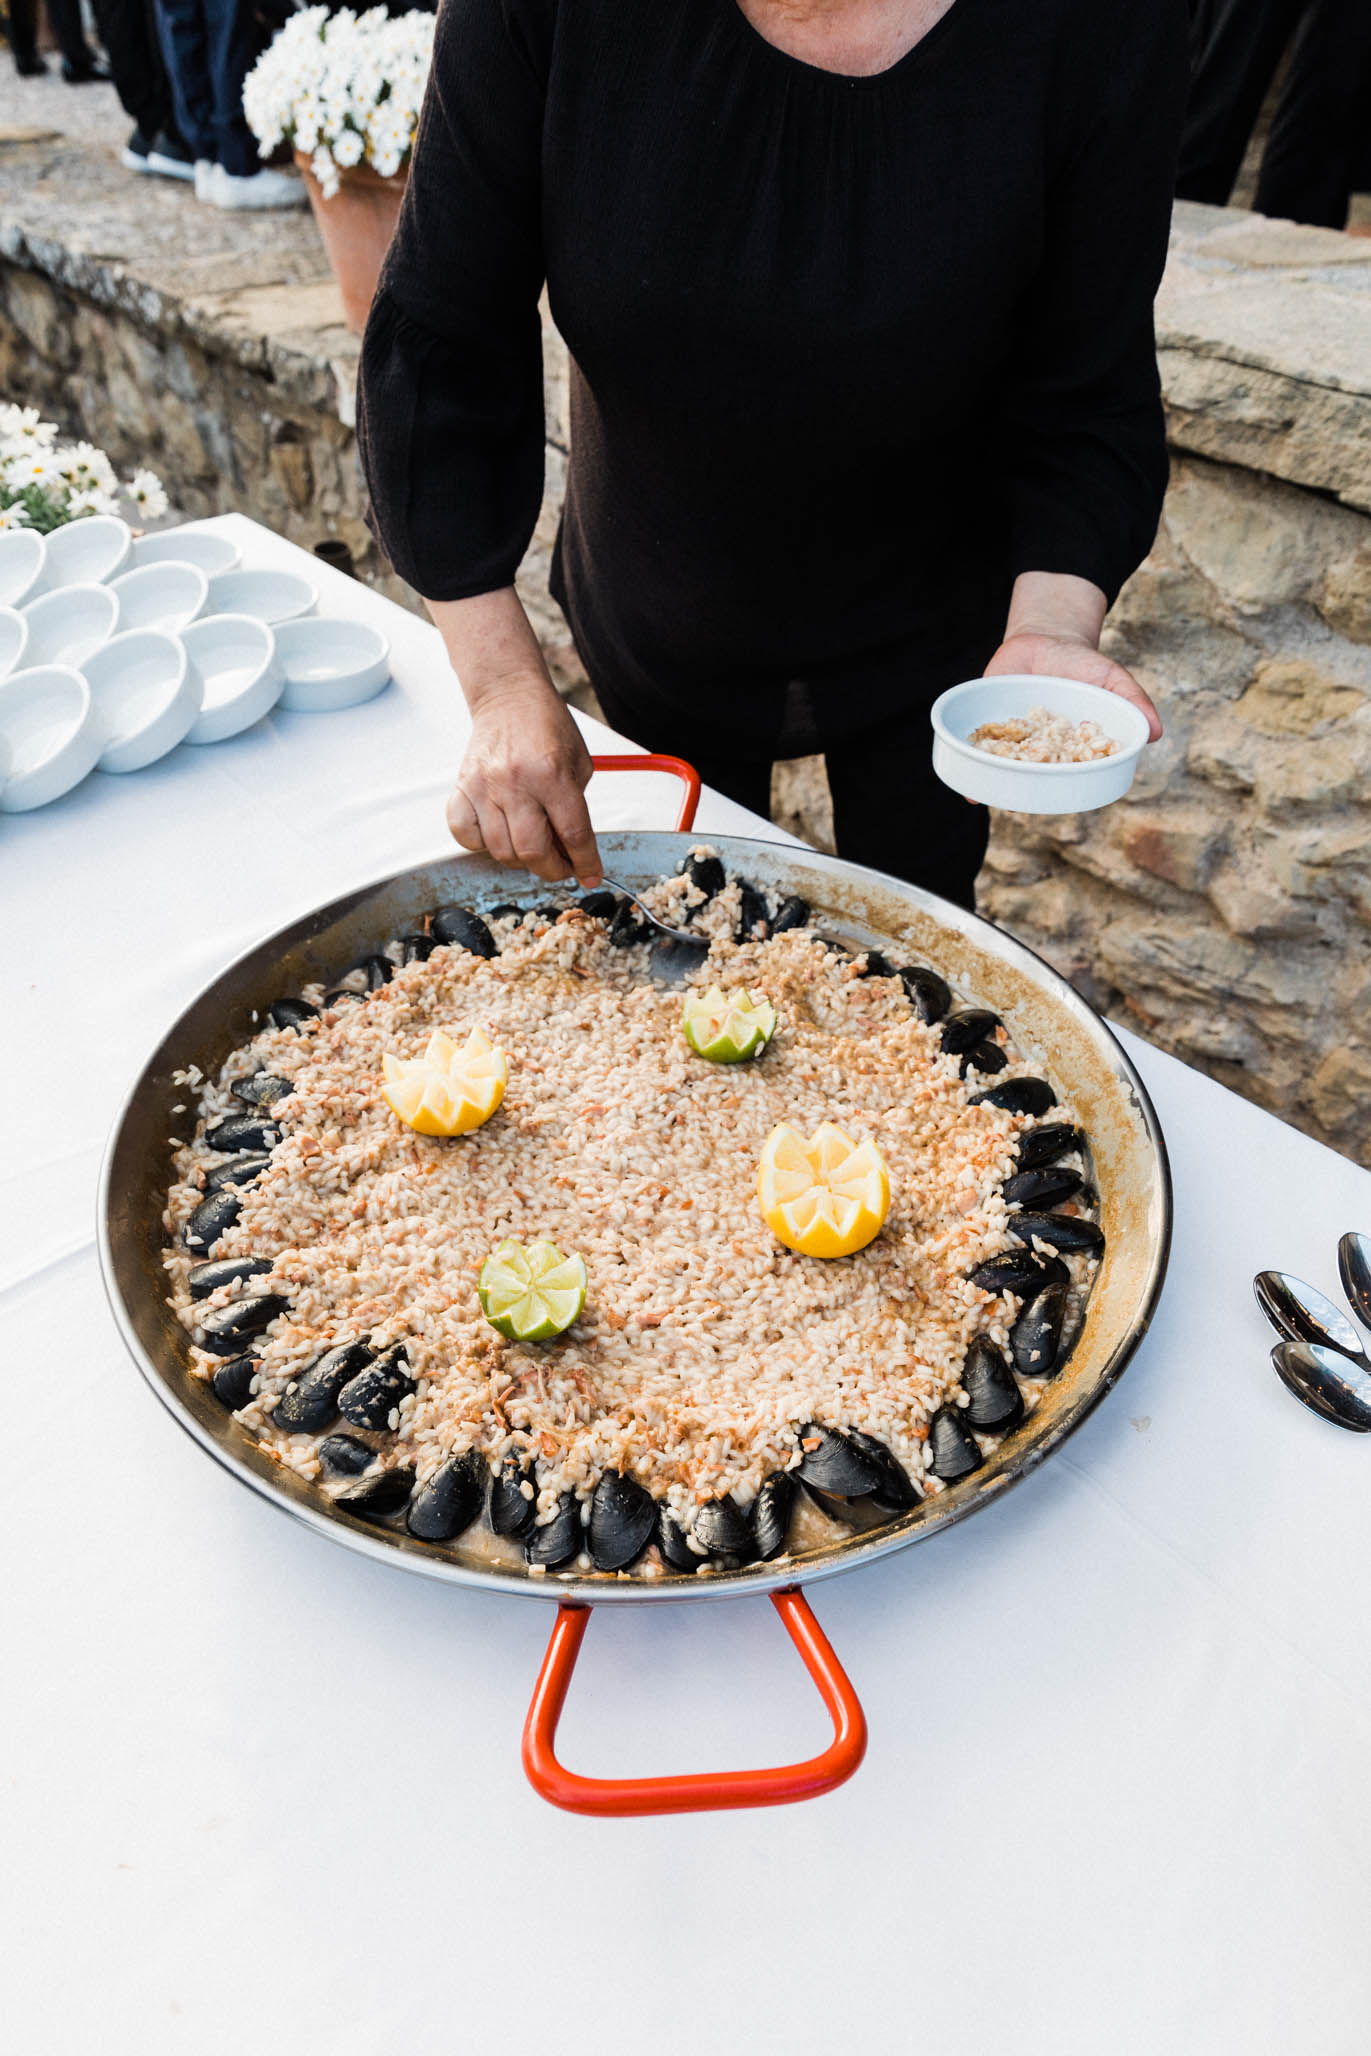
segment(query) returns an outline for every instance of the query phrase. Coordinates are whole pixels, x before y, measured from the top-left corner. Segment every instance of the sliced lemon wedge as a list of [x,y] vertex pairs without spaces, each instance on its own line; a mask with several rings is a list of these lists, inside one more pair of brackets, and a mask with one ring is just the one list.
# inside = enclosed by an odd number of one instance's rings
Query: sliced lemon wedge
[[778,1124],[764,1144],[758,1170],[758,1194],[765,1223],[782,1243],[798,1253],[825,1259],[852,1255],[869,1244],[881,1230],[890,1209],[889,1172],[874,1144],[868,1140],[856,1143],[837,1125],[824,1121],[808,1141],[789,1123]]
[[565,1255],[553,1242],[542,1240],[527,1245],[507,1239],[484,1261],[478,1280],[478,1295],[487,1320],[506,1338],[524,1343],[549,1341],[564,1332],[579,1317],[585,1302],[588,1270],[580,1254]]
[[432,1034],[422,1057],[404,1061],[388,1053],[383,1056],[383,1097],[399,1119],[418,1133],[433,1136],[454,1136],[475,1129],[488,1120],[502,1102],[507,1082],[506,1055],[475,1027],[461,1047],[440,1029]]
[[686,997],[681,1021],[688,1044],[701,1057],[715,1063],[733,1063],[753,1058],[765,1048],[778,1024],[775,1010],[763,993],[743,989],[727,992],[717,985],[703,992],[692,992]]

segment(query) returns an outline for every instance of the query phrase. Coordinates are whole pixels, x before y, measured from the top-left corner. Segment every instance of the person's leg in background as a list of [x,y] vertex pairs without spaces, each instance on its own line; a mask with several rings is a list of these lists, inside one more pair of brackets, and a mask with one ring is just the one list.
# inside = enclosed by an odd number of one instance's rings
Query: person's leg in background
[[[1179,198],[1221,205],[1227,204],[1261,107],[1283,53],[1302,12],[1306,0],[1202,0],[1191,11],[1192,83],[1175,189]],[[1353,6],[1365,6],[1368,0],[1352,0]]]
[[224,208],[281,208],[307,205],[307,195],[301,179],[262,165],[257,143],[243,114],[243,85],[259,49],[255,20],[246,0],[199,0],[206,31],[209,75],[213,99],[213,130],[216,167],[210,186],[210,198]]
[[149,170],[188,180],[193,178],[193,157],[176,130],[167,76],[147,0],[93,0],[96,21],[120,103],[136,125],[121,155],[126,168],[140,172]]
[[1314,0],[1300,24],[1291,53],[1289,69],[1263,155],[1254,206],[1263,214],[1336,229],[1345,227],[1351,193],[1357,189],[1371,123],[1371,0]]
[[9,0],[5,27],[17,73],[23,77],[46,75],[47,70],[46,62],[37,50],[37,0]]
[[44,0],[47,14],[62,57],[62,76],[67,83],[76,84],[107,81],[110,75],[98,62],[85,37],[79,0]]
[[207,35],[200,0],[154,0],[154,23],[166,70],[176,130],[191,154],[197,198],[209,199],[209,179],[214,165],[214,96],[210,78]]

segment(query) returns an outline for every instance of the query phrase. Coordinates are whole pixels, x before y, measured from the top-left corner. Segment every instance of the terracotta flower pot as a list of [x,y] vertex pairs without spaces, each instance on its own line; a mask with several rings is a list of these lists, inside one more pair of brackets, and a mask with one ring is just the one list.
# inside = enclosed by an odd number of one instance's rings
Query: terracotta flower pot
[[342,171],[340,191],[331,199],[325,197],[305,155],[295,152],[329,261],[340,288],[346,325],[355,333],[361,334],[375,292],[380,269],[397,220],[408,173],[383,178],[366,165]]

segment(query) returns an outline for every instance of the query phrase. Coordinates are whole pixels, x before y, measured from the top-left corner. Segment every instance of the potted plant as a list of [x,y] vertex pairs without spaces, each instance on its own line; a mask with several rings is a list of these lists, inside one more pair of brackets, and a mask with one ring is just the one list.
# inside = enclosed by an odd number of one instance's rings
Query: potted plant
[[122,486],[107,455],[85,441],[59,445],[57,424],[42,420],[37,409],[5,402],[0,405],[0,531],[27,528],[44,535],[82,517],[118,515],[122,492],[144,519],[157,520],[167,511],[167,499],[159,478],[150,470],[139,470]]
[[391,17],[383,6],[362,14],[315,5],[292,16],[244,82],[244,110],[265,157],[284,142],[294,151],[342,298],[346,323],[357,334],[362,330],[399,209],[432,53],[434,17],[422,11]]

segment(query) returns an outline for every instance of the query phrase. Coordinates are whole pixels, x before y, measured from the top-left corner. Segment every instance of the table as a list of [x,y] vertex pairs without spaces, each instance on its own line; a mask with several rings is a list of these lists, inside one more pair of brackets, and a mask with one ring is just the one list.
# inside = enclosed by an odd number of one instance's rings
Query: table
[[[310,567],[331,610],[385,621],[396,684],[374,703],[332,716],[275,715],[245,735],[121,780],[96,775],[61,803],[0,824],[5,943],[0,1295],[9,1451],[3,1495],[5,1961],[0,2011],[24,2056],[147,2056],[489,2049],[533,2039],[566,2056],[712,2048],[1078,2056],[1170,2050],[1336,2056],[1365,2049],[1370,1640],[1359,1575],[1371,1552],[1371,1448],[1298,1408],[1270,1371],[1251,1273],[1277,1263],[1334,1289],[1336,1234],[1371,1222],[1371,1176],[1130,1037],[1174,1153],[1176,1250],[1159,1318],[1120,1386],[1056,1458],[974,1521],[812,1594],[870,1717],[871,1749],[855,1780],[822,1801],[768,1812],[596,1823],[536,1799],[519,1769],[518,1733],[553,1613],[549,1608],[443,1586],[350,1556],[242,1491],[179,1432],[125,1358],[102,1298],[93,1245],[96,1166],[118,1099],[167,1020],[256,935],[329,896],[445,848],[442,807],[465,722],[434,631],[237,516],[223,518],[252,562]],[[827,1740],[827,1722],[768,1603],[596,1611],[560,1735],[563,1760],[592,1773],[714,1768],[802,1755]],[[597,825],[668,825],[677,790],[646,777],[592,789]],[[706,794],[700,831],[775,832]]]

